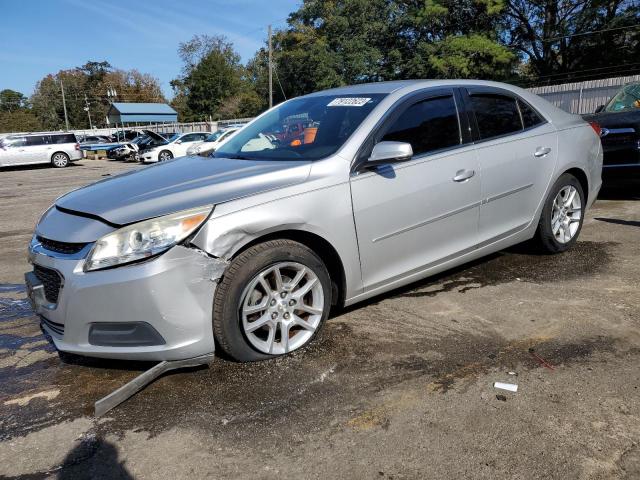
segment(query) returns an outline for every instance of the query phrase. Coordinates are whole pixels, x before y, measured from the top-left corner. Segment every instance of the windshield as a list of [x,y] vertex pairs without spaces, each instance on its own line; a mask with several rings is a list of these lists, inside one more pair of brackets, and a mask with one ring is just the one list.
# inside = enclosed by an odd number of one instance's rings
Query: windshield
[[304,97],[284,103],[239,132],[227,141],[215,153],[215,157],[264,160],[314,160],[326,157],[337,151],[379,102],[384,98],[385,94],[353,94],[351,95],[329,95]]
[[607,112],[616,112],[624,110],[640,109],[640,83],[625,85],[608,103],[604,110]]
[[207,142],[214,142],[220,138],[226,131],[227,130],[220,130],[208,136],[204,141]]

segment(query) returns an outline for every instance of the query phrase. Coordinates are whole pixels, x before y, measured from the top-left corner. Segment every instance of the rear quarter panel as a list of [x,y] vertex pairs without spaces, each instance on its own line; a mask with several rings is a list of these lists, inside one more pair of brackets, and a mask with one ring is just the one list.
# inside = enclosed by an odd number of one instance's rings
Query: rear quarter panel
[[565,172],[573,168],[578,168],[584,171],[587,177],[588,183],[587,202],[589,206],[594,202],[601,185],[601,179],[603,155],[600,139],[588,123],[580,121],[575,124],[558,130],[558,168],[554,181]]

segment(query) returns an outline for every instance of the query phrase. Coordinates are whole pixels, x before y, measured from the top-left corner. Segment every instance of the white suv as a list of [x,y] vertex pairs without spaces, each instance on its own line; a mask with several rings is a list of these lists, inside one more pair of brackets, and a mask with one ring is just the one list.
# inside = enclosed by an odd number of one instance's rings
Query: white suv
[[154,139],[153,145],[139,152],[139,158],[142,163],[153,162],[160,162],[169,160],[173,158],[185,156],[189,147],[193,145],[201,142],[211,134],[204,132],[196,132],[181,134],[175,134],[169,137],[164,137],[163,135],[152,132],[147,132],[150,137]]
[[0,140],[0,167],[21,165],[50,163],[53,167],[62,168],[67,166],[72,162],[82,159],[83,155],[74,133],[53,133],[51,134],[19,134],[6,136]]

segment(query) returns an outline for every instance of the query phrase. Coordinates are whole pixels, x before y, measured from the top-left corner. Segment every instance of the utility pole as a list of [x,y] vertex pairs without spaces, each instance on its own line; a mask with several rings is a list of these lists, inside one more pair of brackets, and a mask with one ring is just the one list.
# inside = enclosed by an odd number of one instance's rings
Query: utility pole
[[65,95],[63,85],[62,78],[60,78],[60,82],[62,97],[64,114],[66,127],[66,131],[69,131],[69,123],[67,113]]
[[269,107],[271,108],[273,105],[273,94],[272,71],[273,67],[272,58],[272,29],[271,25],[268,25],[268,45],[269,51],[268,55],[269,81]]
[[89,103],[86,93],[84,96],[85,100],[85,106],[84,110],[87,112],[89,121],[90,129],[93,130],[92,122],[90,114],[90,110]]

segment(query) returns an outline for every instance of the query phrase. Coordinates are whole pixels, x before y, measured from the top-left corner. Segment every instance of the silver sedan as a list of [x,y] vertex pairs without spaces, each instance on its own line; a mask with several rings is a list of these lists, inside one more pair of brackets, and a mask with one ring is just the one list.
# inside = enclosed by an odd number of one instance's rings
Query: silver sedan
[[548,253],[564,252],[577,241],[586,209],[594,202],[601,184],[602,153],[597,128],[521,89],[505,84],[476,81],[409,81],[361,85],[319,92],[287,101],[259,116],[216,151],[214,158],[184,157],[103,181],[60,197],[39,221],[29,249],[34,269],[26,275],[29,292],[43,325],[59,349],[89,356],[149,360],[189,359],[214,352],[214,338],[227,354],[240,361],[262,360],[291,352],[311,343],[333,307],[353,304],[532,238]]

